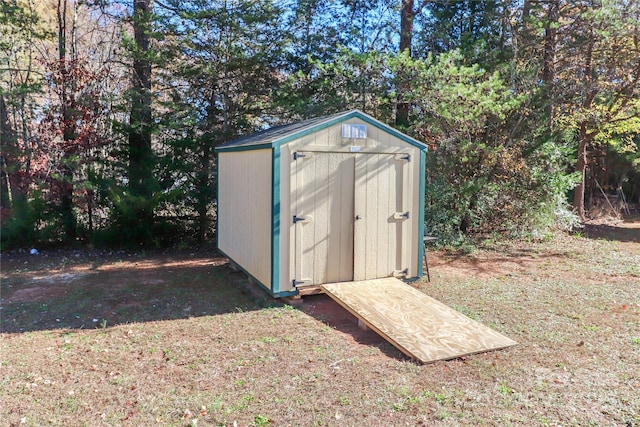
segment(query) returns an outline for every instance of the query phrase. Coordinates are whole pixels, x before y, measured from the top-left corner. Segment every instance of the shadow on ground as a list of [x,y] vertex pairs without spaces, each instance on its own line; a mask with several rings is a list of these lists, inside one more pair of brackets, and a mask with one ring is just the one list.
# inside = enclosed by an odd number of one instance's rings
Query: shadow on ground
[[549,251],[543,254],[534,249],[515,248],[502,252],[486,252],[478,256],[471,256],[463,253],[443,251],[432,251],[428,253],[431,275],[448,271],[459,275],[462,271],[466,276],[483,277],[495,277],[519,271],[527,271],[533,267],[547,264],[556,263],[560,260],[570,260],[570,253],[559,251]]
[[591,223],[585,224],[584,231],[584,235],[589,238],[596,239],[600,239],[624,242],[629,242],[640,243],[640,216],[627,217],[623,222],[614,224],[602,223]]
[[302,311],[310,316],[345,335],[347,339],[359,344],[378,348],[381,352],[389,357],[397,359],[406,359],[407,357],[381,336],[371,329],[358,327],[358,319],[324,293],[317,295],[311,295],[303,297],[303,303],[296,306]]
[[269,298],[257,298],[247,290],[246,276],[232,271],[223,257],[183,256],[129,256],[122,259],[103,259],[95,255],[93,260],[75,260],[67,253],[63,255],[52,254],[45,260],[42,253],[39,259],[2,254],[2,277],[0,292],[0,332],[15,333],[39,330],[98,328],[130,323],[169,320],[253,310],[281,303]]
[[[122,324],[170,320],[217,315],[240,311],[249,311],[282,305],[286,302],[274,299],[255,285],[250,284],[244,274],[231,269],[224,257],[181,254],[104,254],[91,252],[57,251],[31,256],[27,252],[2,255],[2,280],[0,284],[0,333],[21,333],[40,330],[104,328]],[[382,353],[394,358],[405,358],[402,354],[374,331],[359,328],[355,317],[326,295],[307,296],[298,307],[301,311],[344,334],[347,339],[360,344],[379,348]]]

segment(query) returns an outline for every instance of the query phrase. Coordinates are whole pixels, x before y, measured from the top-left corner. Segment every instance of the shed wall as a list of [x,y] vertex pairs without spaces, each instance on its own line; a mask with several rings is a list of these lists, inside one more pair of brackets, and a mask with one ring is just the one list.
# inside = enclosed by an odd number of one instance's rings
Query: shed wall
[[264,285],[271,288],[271,229],[272,207],[271,199],[272,173],[272,149],[256,150],[219,153],[218,172],[218,181],[223,184],[218,186],[218,248]]
[[[403,240],[403,246],[397,250],[404,252],[405,264],[409,271],[407,277],[418,277],[421,264],[419,247],[422,243],[422,236],[419,236],[419,214],[423,208],[420,204],[419,183],[423,178],[420,163],[421,150],[411,145],[397,137],[358,118],[354,118],[343,123],[367,124],[367,136],[366,140],[342,138],[342,122],[303,136],[280,147],[281,160],[280,167],[280,232],[281,232],[279,257],[280,263],[280,291],[294,290],[291,282],[295,275],[294,254],[295,239],[291,219],[294,214],[292,207],[294,203],[291,193],[291,184],[293,153],[299,151],[351,152],[351,146],[360,146],[360,153],[410,153],[412,161],[407,164],[404,179],[405,183],[404,193],[407,197],[406,205],[411,215],[404,228],[406,236]],[[386,256],[397,256],[401,255],[387,253]],[[368,264],[376,262],[372,259]]]
[[[344,122],[322,129],[297,139],[294,143],[296,150],[303,146],[307,149],[328,150],[332,151],[338,148],[348,152],[350,146],[356,145],[361,147],[361,152],[400,152],[408,149],[418,151],[420,150],[382,129],[376,127],[370,123],[358,118],[353,118]],[[342,123],[351,124],[363,124],[367,126],[367,139],[342,138]]]

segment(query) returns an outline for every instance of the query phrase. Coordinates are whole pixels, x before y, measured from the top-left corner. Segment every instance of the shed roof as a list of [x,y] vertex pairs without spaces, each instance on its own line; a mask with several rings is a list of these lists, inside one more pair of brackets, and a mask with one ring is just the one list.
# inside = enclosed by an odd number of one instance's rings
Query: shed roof
[[351,110],[344,112],[310,119],[290,124],[277,126],[228,142],[216,148],[216,151],[238,151],[269,148],[281,145],[303,136],[320,130],[325,128],[354,118],[358,118],[374,126],[395,136],[411,145],[415,146],[423,150],[427,149],[426,145],[358,110]]

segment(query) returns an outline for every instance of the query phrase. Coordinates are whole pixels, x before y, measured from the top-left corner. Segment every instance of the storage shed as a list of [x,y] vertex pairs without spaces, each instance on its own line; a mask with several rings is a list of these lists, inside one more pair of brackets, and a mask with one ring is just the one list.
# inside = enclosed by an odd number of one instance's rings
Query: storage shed
[[236,265],[276,297],[296,295],[328,283],[358,281],[388,277],[419,278],[422,274],[424,207],[424,174],[427,146],[356,109],[346,112],[276,127],[218,146],[218,204],[217,235],[218,249]]

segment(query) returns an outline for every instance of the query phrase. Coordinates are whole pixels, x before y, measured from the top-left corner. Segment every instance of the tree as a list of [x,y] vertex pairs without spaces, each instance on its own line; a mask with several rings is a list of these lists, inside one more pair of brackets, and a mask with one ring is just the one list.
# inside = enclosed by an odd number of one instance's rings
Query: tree
[[533,4],[530,13],[544,24],[541,75],[546,87],[543,103],[546,107],[552,133],[559,135],[570,131],[575,142],[576,157],[575,170],[581,177],[575,189],[573,204],[580,218],[585,219],[585,191],[588,185],[590,154],[597,144],[609,144],[613,141],[626,139],[630,141],[640,130],[640,5],[635,1],[618,0],[563,2],[554,0],[547,5]]
[[153,0],[133,0],[133,7],[132,22],[134,37],[133,43],[129,46],[133,57],[132,75],[132,86],[130,90],[130,100],[131,104],[128,127],[128,168],[127,172],[129,194],[126,203],[131,203],[126,209],[128,210],[123,219],[132,234],[132,239],[146,244],[151,243],[154,212],[154,206],[153,199],[156,182],[154,175],[154,154],[152,148],[152,134],[153,128],[151,83],[152,85],[152,58],[151,39],[153,20]]
[[[105,89],[111,80],[110,62],[103,60],[106,51],[112,52],[113,41],[106,32],[113,28],[101,21],[101,15],[85,3],[68,0],[35,3],[17,1],[12,4],[4,3],[0,29],[3,33],[1,57],[7,68],[1,69],[3,106],[2,160],[7,192],[3,203],[10,206],[10,221],[3,221],[3,243],[25,244],[37,239],[73,241],[84,224],[78,225],[78,215],[91,226],[91,215],[88,211],[91,182],[88,177],[95,161],[96,151],[109,136],[106,116],[112,112],[105,108]],[[12,12],[5,20],[4,11]],[[117,96],[112,90],[109,96]]]
[[[412,56],[412,47],[414,28],[414,18],[418,11],[414,10],[414,0],[402,0],[400,26],[400,53],[407,55],[410,59]],[[398,89],[399,99],[396,108],[396,117],[395,122],[397,127],[407,127],[409,123],[409,114],[410,104],[406,102],[404,94],[409,91],[409,81],[399,81]]]
[[0,132],[0,166],[2,174],[2,243],[30,244],[35,238],[35,231],[37,219],[40,213],[33,211],[29,197],[34,177],[32,165],[32,152],[34,147],[33,126],[38,98],[42,92],[43,72],[37,60],[36,42],[45,39],[48,35],[41,24],[38,14],[31,2],[15,1],[0,2],[0,121],[2,125]]
[[[640,7],[637,2],[605,1],[593,4],[589,2],[578,9],[576,19],[568,26],[576,33],[571,34],[567,44],[568,49],[580,52],[579,61],[572,66],[567,60],[563,65],[565,82],[573,80],[570,98],[573,102],[573,110],[560,122],[577,130],[577,140],[578,144],[576,170],[583,176],[575,190],[574,205],[580,218],[585,218],[584,196],[585,192],[589,151],[595,143],[607,143],[612,139],[640,134]],[[577,74],[569,74],[572,70]]]
[[30,158],[28,145],[30,138],[30,124],[33,114],[34,95],[41,90],[42,73],[37,68],[34,41],[46,37],[39,25],[39,18],[31,4],[13,1],[0,3],[0,96],[2,100],[0,144],[3,179],[3,207],[12,207],[15,201],[27,199],[27,182],[30,169]]
[[436,1],[424,1],[422,14],[417,15],[418,20],[415,38],[415,53],[420,57],[425,57],[430,53],[434,55],[459,50],[467,64],[475,64],[492,71],[501,66],[508,64],[513,55],[513,35],[514,31],[511,27],[518,2],[511,0],[504,1],[488,0],[457,0],[444,2]]
[[[78,2],[71,1],[71,12],[68,9],[69,5],[67,0],[58,0],[56,14],[57,18],[58,54],[58,62],[49,64],[54,76],[54,80],[60,100],[61,115],[62,141],[61,147],[63,152],[60,167],[59,179],[56,179],[57,189],[60,195],[60,207],[66,241],[75,240],[77,223],[73,208],[74,176],[75,168],[73,157],[78,155],[78,148],[75,141],[78,136],[76,126],[80,118],[74,97],[78,89],[77,84],[77,76],[74,69],[78,64],[78,59],[75,35],[76,29]],[[72,13],[71,28],[68,30],[68,12]],[[66,54],[69,48],[71,55]]]
[[11,207],[13,197],[11,193],[12,188],[11,181],[7,167],[5,156],[5,146],[8,146],[10,141],[14,140],[14,133],[8,120],[8,112],[4,98],[4,94],[0,94],[0,141],[2,141],[2,153],[0,157],[0,208],[2,209]]
[[335,2],[323,0],[302,0],[295,3],[294,12],[283,31],[288,35],[285,40],[287,44],[285,59],[280,72],[283,83],[277,88],[278,114],[285,122],[317,116],[346,108],[358,108],[366,110],[374,105],[370,101],[384,87],[375,85],[379,80],[373,77],[383,55],[394,47],[393,39],[397,37],[397,29],[393,24],[397,14],[395,2],[387,0],[363,0]]
[[283,13],[271,0],[213,3],[207,1],[177,2],[162,2],[164,36],[159,45],[164,54],[171,58],[156,74],[156,83],[162,92],[168,94],[159,100],[158,120],[163,129],[156,140],[164,153],[158,156],[161,187],[174,195],[172,203],[184,213],[194,212],[197,240],[202,243],[212,235],[212,218],[215,196],[215,164],[214,149],[217,145],[255,131],[270,122],[269,111],[275,104],[272,98],[283,64],[285,35],[279,22]]

